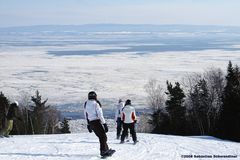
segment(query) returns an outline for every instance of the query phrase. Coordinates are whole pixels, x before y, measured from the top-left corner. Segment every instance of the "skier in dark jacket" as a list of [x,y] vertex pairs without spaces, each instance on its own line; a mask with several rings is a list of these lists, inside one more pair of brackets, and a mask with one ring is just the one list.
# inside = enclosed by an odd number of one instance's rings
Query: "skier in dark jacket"
[[130,129],[130,132],[132,136],[134,143],[135,145],[138,142],[137,139],[135,128],[136,118],[135,108],[131,105],[131,100],[128,99],[125,104],[124,108],[122,110],[121,119],[122,117],[123,127],[123,131],[121,137],[121,142],[119,143],[124,143],[124,140],[128,132],[128,129]]
[[99,138],[100,146],[100,155],[103,157],[107,156],[111,156],[115,151],[116,150],[109,149],[107,142],[107,137],[106,132],[108,132],[108,127],[104,118],[100,102],[97,99],[97,95],[94,91],[90,91],[88,95],[88,100],[85,102],[84,107],[84,114],[88,124],[87,127],[90,133],[93,131],[98,138]]
[[19,118],[16,114],[18,107],[18,102],[16,101],[10,105],[8,112],[6,116],[6,120],[7,119],[5,127],[1,130],[0,135],[5,137],[9,137],[9,133],[12,131],[13,127],[13,121],[16,119],[21,120],[21,118]]

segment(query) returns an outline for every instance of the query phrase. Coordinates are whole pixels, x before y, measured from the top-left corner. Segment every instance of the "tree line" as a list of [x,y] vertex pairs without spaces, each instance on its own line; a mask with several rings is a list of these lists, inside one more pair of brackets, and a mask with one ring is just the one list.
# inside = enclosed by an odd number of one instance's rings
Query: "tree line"
[[[14,126],[12,131],[11,134],[25,134],[23,135],[30,134],[47,134],[66,133],[70,133],[69,124],[68,125],[68,120],[65,118],[61,121],[62,118],[60,112],[55,108],[53,106],[47,105],[47,99],[43,101],[39,91],[36,91],[35,95],[31,97],[31,103],[28,102],[22,103],[21,102],[17,110],[15,111],[19,118],[14,120]],[[9,100],[8,99],[1,91],[0,93],[0,129],[4,128],[6,124],[6,115],[8,111],[10,104]]]
[[165,92],[161,85],[157,83],[157,80],[150,80],[148,84],[145,87],[146,91],[148,94],[147,101],[148,99],[148,104],[152,109],[151,117],[148,122],[153,126],[151,133],[182,135],[209,135],[225,139],[236,141],[240,141],[240,73],[238,65],[233,66],[231,61],[230,61],[227,68],[226,76],[221,69],[213,68],[206,71],[202,74],[195,74],[185,77],[182,84],[178,82],[172,83],[168,81],[166,82],[167,88]]

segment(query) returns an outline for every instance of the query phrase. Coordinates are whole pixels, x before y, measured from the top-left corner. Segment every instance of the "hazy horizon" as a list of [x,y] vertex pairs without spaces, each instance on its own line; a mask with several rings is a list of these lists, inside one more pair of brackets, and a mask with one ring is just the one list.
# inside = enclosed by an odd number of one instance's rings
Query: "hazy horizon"
[[109,25],[129,26],[157,26],[182,26],[203,27],[240,27],[240,25],[222,25],[206,24],[147,24],[141,23],[137,24],[121,23],[88,23],[84,24],[41,24],[25,25],[8,26],[0,26],[0,28],[7,28],[24,27],[30,27],[47,26],[85,26],[94,25],[105,26]]
[[0,0],[0,27],[22,26],[43,25],[72,25],[95,24],[110,24],[114,23],[121,24],[154,24],[158,25],[171,24],[196,25],[209,25],[232,26],[240,26],[240,22],[239,18],[240,12],[239,8],[240,4],[240,1],[236,0],[226,1],[228,0],[213,0],[209,1],[205,0],[200,1],[186,0],[175,0],[171,1],[163,0],[134,0],[130,1],[124,0],[119,1],[101,0],[70,0],[66,1],[62,0],[53,0],[49,1],[45,0],[39,1],[23,0],[19,1],[15,0],[7,0],[9,1]]

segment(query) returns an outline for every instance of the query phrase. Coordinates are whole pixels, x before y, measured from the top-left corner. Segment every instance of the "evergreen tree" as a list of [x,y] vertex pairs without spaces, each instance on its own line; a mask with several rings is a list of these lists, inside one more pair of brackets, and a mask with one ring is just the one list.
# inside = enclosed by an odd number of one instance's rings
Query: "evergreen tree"
[[31,106],[32,110],[32,111],[30,114],[30,123],[32,130],[32,134],[51,134],[55,133],[59,130],[57,126],[57,123],[58,125],[60,115],[58,111],[54,108],[49,105],[46,105],[47,99],[43,101],[42,100],[41,96],[39,93],[39,91],[36,91],[36,95],[31,97],[31,99],[34,103],[34,106]]
[[61,121],[61,125],[60,123],[61,127],[61,130],[60,128],[61,133],[71,133],[70,130],[69,125],[68,121],[69,122],[65,117],[62,123]]
[[9,107],[9,102],[8,100],[2,92],[0,92],[0,130],[5,127],[6,117],[7,111]]
[[166,95],[167,93],[168,98],[166,102],[166,110],[168,111],[170,118],[170,125],[172,134],[184,135],[185,133],[185,121],[186,123],[185,115],[186,109],[183,103],[184,103],[185,94],[184,93],[178,82],[175,83],[175,86],[174,86],[170,83],[167,80],[167,90]]
[[[55,109],[55,108],[48,105],[46,105],[47,99],[44,101],[42,101],[42,98],[38,90],[35,95],[36,96],[31,96],[31,100],[35,104],[29,107],[29,103],[21,104],[21,107],[18,108],[21,110],[17,110],[17,115],[22,119],[20,120],[15,119],[14,126],[12,132],[14,134],[51,134],[58,133],[60,132],[58,127],[60,116],[60,112]],[[0,94],[0,104],[2,102],[1,98],[3,94]],[[0,118],[4,117],[6,116],[0,116],[2,117]],[[0,107],[3,106],[1,104]]]
[[34,106],[31,106],[31,107],[33,111],[31,115],[31,123],[33,130],[33,134],[44,134],[46,130],[47,124],[47,120],[46,113],[50,106],[46,106],[47,98],[46,100],[42,102],[42,99],[40,93],[39,95],[39,91],[36,91],[36,95],[31,97],[31,99],[34,103]]
[[210,115],[209,110],[211,106],[209,101],[210,101],[207,84],[205,80],[206,79],[200,79],[194,87],[194,89],[192,93],[190,93],[191,107],[193,108],[191,108],[194,119],[196,122],[198,129],[197,133],[201,134],[202,135],[209,134],[210,119]]
[[152,131],[152,133],[163,134],[169,134],[170,132],[170,123],[169,116],[166,112],[161,110],[162,109],[159,109],[155,111],[151,114],[151,120],[148,122],[154,126],[154,127]]
[[234,67],[232,65],[231,60],[228,65],[227,72],[226,81],[227,81],[226,85],[224,89],[223,100],[223,105],[221,109],[220,125],[220,129],[218,130],[222,131],[221,136],[224,138],[233,140],[238,141],[240,141],[240,74],[238,66]]

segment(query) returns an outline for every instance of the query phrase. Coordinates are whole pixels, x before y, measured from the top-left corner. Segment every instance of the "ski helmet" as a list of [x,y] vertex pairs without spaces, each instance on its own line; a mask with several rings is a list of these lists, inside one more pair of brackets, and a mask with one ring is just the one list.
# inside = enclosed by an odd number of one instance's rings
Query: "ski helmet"
[[97,100],[97,96],[96,92],[92,91],[88,93],[88,99],[91,100]]
[[125,103],[125,107],[127,105],[131,105],[131,100],[129,99],[127,99]]
[[15,108],[19,106],[17,105],[19,105],[17,101],[14,101],[14,102],[10,104],[11,109],[12,108]]

